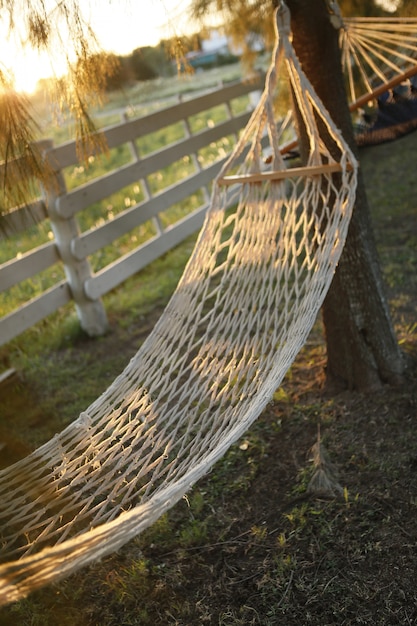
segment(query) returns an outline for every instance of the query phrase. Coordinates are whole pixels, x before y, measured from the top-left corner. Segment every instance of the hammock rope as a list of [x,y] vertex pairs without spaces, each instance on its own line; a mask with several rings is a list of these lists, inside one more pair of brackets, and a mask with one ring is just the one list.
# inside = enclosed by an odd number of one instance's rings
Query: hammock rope
[[[345,239],[354,202],[358,167],[354,157],[302,71],[292,47],[289,11],[282,2],[277,17],[277,40],[263,95],[236,147],[214,183],[211,206],[193,252],[177,288],[154,329],[127,366],[104,393],[66,429],[25,458],[0,472],[0,604],[17,600],[37,588],[57,580],[114,551],[157,520],[183,496],[241,436],[265,408],[309,334],[332,279]],[[277,75],[285,70],[309,134],[309,156],[305,168],[288,171],[280,152],[283,129],[276,124]],[[270,165],[266,165],[263,153],[268,148],[273,154]],[[326,128],[326,145],[320,137],[318,123]],[[231,198],[236,202],[232,209],[226,210]]]
[[342,19],[339,11],[340,33],[339,39],[342,52],[342,62],[347,81],[351,101],[350,108],[352,112],[360,110],[360,114],[355,121],[355,138],[358,146],[367,146],[393,140],[417,129],[417,83],[414,77],[417,76],[417,18],[360,18]]
[[334,3],[334,8],[340,21],[339,42],[341,50],[343,70],[347,79],[350,107],[352,111],[377,98],[383,91],[399,85],[404,81],[417,74],[417,18],[342,18],[338,6]]

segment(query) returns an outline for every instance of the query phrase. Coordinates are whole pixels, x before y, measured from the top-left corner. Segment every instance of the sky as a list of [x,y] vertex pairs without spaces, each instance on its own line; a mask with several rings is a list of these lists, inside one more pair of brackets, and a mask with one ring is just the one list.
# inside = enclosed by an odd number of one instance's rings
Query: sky
[[[81,0],[80,3],[103,49],[117,54],[126,55],[136,48],[148,45],[156,45],[161,39],[183,34],[187,32],[187,10],[190,0],[93,0],[89,2]],[[0,60],[13,71],[16,88],[29,93],[34,90],[39,79],[54,76],[62,75],[65,71],[65,62],[58,52],[54,54],[52,59],[46,54],[40,55],[27,47],[23,48],[15,38],[8,39],[6,26],[0,22]]]

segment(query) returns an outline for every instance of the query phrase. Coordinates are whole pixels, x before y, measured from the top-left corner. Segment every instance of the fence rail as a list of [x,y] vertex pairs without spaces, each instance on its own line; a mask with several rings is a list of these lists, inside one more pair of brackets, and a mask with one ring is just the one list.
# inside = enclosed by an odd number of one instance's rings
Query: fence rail
[[[18,245],[17,233],[24,233],[30,226],[48,221],[53,239],[21,254],[17,252],[0,266],[0,296],[13,287],[55,265],[64,268],[65,280],[58,279],[41,293],[0,319],[0,345],[4,344],[70,301],[74,302],[82,328],[91,336],[102,334],[108,325],[101,297],[138,271],[178,244],[201,227],[209,204],[210,186],[227,156],[226,152],[219,158],[221,142],[229,137],[230,148],[252,113],[249,95],[262,89],[264,77],[260,75],[250,81],[238,82],[136,119],[128,119],[102,130],[108,150],[127,150],[130,161],[94,177],[72,189],[68,188],[70,168],[80,167],[75,141],[54,147],[51,141],[39,142],[44,156],[54,170],[57,184],[52,191],[46,191],[28,207],[17,207],[9,213],[3,225],[3,237],[13,237]],[[79,218],[89,213],[92,207],[132,185],[140,190],[141,198],[131,206],[124,207],[107,219],[103,207],[101,220],[82,229]],[[153,232],[126,253],[121,250],[116,259],[102,267],[93,268],[91,257],[107,246],[118,247],[117,240],[151,221]],[[142,157],[139,143],[143,140],[176,124],[181,128],[180,137],[156,150],[148,150]],[[182,160],[188,163],[187,173],[159,188],[154,182],[166,170]],[[198,199],[198,205],[186,210],[175,219],[167,220],[165,213],[190,198]],[[224,107],[225,117],[215,124],[211,120],[202,126],[201,119],[214,107]],[[216,158],[204,160],[201,153],[208,149],[217,154]],[[245,105],[236,106],[244,98]]]

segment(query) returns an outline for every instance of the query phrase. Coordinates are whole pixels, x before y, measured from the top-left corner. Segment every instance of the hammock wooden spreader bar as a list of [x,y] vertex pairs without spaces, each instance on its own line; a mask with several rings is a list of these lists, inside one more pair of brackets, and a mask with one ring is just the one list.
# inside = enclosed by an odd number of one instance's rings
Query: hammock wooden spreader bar
[[348,106],[351,112],[352,112],[364,106],[373,100],[377,99],[381,95],[387,91],[393,89],[401,84],[408,79],[411,78],[417,74],[417,60],[416,64],[407,70],[375,88],[369,92],[364,94]]
[[[303,176],[307,177],[312,176],[316,176],[325,173],[332,173],[341,172],[343,168],[340,163],[322,163],[321,165],[315,166],[296,167],[283,170],[260,172],[255,174],[235,175],[226,176],[217,180],[218,184],[228,186],[238,183],[258,183],[266,181],[281,181],[285,179]],[[353,165],[347,164],[346,169],[351,170]]]
[[[123,371],[106,390],[64,430],[22,460],[0,472],[0,604],[15,601],[46,584],[52,583],[115,551],[153,523],[187,493],[249,428],[267,405],[309,335],[333,277],[344,244],[355,199],[358,166],[351,151],[303,73],[292,47],[289,12],[282,1],[277,14],[277,40],[263,95],[248,124],[214,183],[210,209],[182,278],[156,326]],[[275,103],[284,80],[293,93],[309,139],[306,160],[314,168],[298,168],[296,172],[287,169],[279,148],[283,140],[276,123]],[[264,149],[272,155],[271,168],[275,180],[287,180],[285,185],[270,184],[264,176]],[[258,184],[230,186],[226,181],[231,173],[241,179],[254,176]],[[324,127],[326,142],[319,134]],[[276,78],[282,69],[282,81]]]

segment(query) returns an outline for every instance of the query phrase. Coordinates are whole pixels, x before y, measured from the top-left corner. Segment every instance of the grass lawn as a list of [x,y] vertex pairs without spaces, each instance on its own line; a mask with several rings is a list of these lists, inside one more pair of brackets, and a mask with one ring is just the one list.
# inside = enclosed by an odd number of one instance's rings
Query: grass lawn
[[[334,397],[324,394],[325,345],[319,321],[272,402],[250,430],[188,495],[148,530],[113,555],[57,584],[35,593],[19,603],[0,609],[0,625],[35,626],[220,625],[301,626],[417,624],[416,549],[417,523],[417,441],[415,436],[417,413],[417,206],[415,183],[417,134],[412,134],[394,143],[362,150],[361,157],[393,319],[399,341],[412,360],[407,384],[371,395],[347,392]],[[103,391],[124,366],[155,324],[176,284],[193,246],[193,237],[105,298],[112,331],[95,341],[84,337],[70,308],[34,328],[0,350],[2,364],[18,371],[0,390],[1,465],[17,460],[61,429]],[[310,497],[305,491],[313,470],[310,452],[320,424],[322,440],[337,470],[344,495],[332,500]]]

